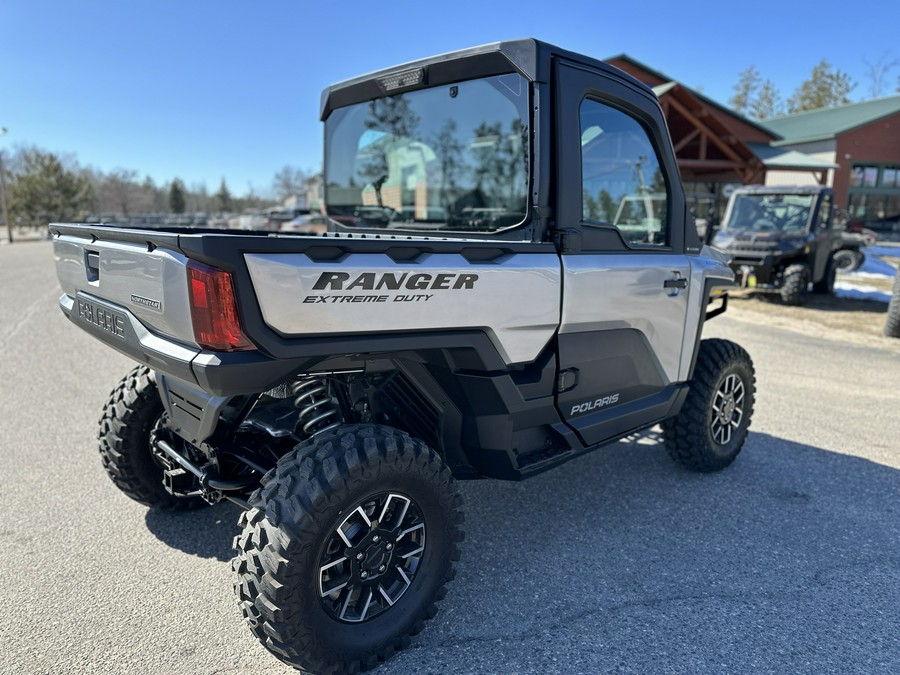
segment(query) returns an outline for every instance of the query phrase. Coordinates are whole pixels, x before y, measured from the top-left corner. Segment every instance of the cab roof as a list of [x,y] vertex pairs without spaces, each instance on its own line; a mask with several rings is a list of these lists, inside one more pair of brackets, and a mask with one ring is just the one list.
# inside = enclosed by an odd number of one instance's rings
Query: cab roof
[[626,73],[597,59],[563,49],[532,38],[527,38],[492,43],[417,60],[380,70],[335,84],[325,89],[322,94],[320,116],[323,122],[335,108],[388,96],[385,86],[388,81],[399,82],[397,75],[408,76],[407,83],[389,90],[398,93],[475,78],[518,72],[532,82],[549,83],[554,58],[559,58],[611,74],[652,95],[652,89]]

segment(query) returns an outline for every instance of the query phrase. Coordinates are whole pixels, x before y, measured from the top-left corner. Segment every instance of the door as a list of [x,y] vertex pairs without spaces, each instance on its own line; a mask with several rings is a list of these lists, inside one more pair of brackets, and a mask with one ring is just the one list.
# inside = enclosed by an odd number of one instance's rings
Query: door
[[679,393],[678,378],[689,295],[690,263],[684,251],[685,202],[665,125],[656,99],[613,72],[595,71],[562,63],[557,65],[558,228],[566,232],[562,254],[563,294],[561,323],[558,338],[560,372],[557,403],[561,416],[587,444],[596,444],[667,416]]
[[815,211],[812,228],[814,235],[813,281],[819,281],[826,275],[828,263],[832,256],[834,242],[836,238],[835,233],[832,228],[832,195],[828,192],[824,192],[819,196],[818,203],[813,203],[812,207]]

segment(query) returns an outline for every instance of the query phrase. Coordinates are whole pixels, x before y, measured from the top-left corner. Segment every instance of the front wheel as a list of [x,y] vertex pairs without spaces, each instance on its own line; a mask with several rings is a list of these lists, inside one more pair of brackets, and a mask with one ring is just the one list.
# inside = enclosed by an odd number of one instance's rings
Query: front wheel
[[314,436],[283,457],[250,499],[251,508],[241,516],[242,534],[235,538],[235,591],[245,619],[258,639],[281,660],[303,670],[332,673],[368,669],[409,644],[410,640],[436,612],[436,602],[444,596],[446,584],[453,578],[461,536],[461,500],[448,468],[428,445],[392,428],[372,425],[348,425]]
[[787,305],[798,306],[805,303],[807,296],[810,274],[808,266],[801,264],[789,265],[783,275],[782,286],[780,292],[782,302]]
[[742,448],[747,436],[755,399],[755,378],[753,364],[747,352],[737,344],[722,339],[709,339],[701,342],[694,374],[687,397],[678,415],[663,422],[662,427],[665,447],[672,458],[681,465],[698,472],[710,472],[722,469],[732,463]]

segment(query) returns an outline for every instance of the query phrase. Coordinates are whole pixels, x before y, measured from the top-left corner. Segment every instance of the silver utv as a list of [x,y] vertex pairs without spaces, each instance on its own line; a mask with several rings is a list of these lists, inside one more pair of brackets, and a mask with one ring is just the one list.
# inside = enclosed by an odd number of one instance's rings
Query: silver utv
[[530,39],[485,46],[410,63],[333,86],[322,95],[325,130],[325,198],[328,232],[320,236],[247,232],[145,231],[85,225],[52,225],[64,312],[75,324],[141,363],[113,390],[101,419],[100,452],[110,477],[127,495],[154,508],[195,508],[227,498],[245,507],[235,545],[235,592],[249,627],[278,658],[301,669],[330,672],[368,668],[404,646],[430,616],[455,570],[463,516],[455,479],[473,477],[523,479],[643,428],[661,423],[666,449],[682,465],[701,471],[719,470],[734,461],[746,438],[755,395],[752,363],[744,350],[725,340],[700,341],[704,321],[724,311],[733,276],[722,255],[701,246],[686,204],[664,118],[652,90],[601,62]]

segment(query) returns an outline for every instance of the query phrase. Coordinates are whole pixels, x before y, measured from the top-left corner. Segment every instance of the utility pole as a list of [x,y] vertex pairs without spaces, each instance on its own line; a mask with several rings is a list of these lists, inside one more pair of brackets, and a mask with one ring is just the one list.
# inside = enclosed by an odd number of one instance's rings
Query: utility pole
[[[9,217],[7,202],[7,195],[5,179],[5,169],[3,163],[3,153],[0,149],[0,202],[2,202],[2,209],[4,221],[6,227],[8,240],[11,245],[13,243],[12,226]],[[0,130],[0,136],[5,136],[7,132],[7,128],[3,127]]]

